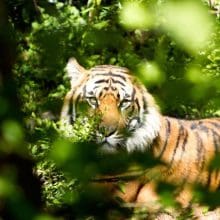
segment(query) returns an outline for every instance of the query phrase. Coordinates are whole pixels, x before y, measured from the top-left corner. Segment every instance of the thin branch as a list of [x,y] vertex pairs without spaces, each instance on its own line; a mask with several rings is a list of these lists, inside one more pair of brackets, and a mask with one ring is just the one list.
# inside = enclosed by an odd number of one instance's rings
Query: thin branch
[[36,12],[38,13],[36,14],[41,14],[39,7],[37,3],[37,0],[33,0],[33,4]]

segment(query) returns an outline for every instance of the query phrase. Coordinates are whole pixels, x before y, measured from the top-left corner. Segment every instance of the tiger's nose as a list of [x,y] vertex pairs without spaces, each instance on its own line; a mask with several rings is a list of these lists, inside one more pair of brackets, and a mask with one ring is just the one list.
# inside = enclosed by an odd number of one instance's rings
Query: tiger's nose
[[101,123],[100,124],[100,129],[102,133],[105,137],[107,137],[113,134],[117,131],[124,127],[124,121],[119,112],[115,107],[114,109],[110,109],[108,112],[104,111],[102,111]]
[[115,132],[118,128],[120,124],[121,115],[119,110],[118,107],[118,102],[114,95],[112,94],[106,94],[100,101],[99,106],[99,110],[98,110],[101,115],[101,120],[100,129],[101,131],[106,137],[109,136]]
[[115,133],[116,132],[118,127],[114,125],[110,125],[106,126],[101,123],[100,128],[101,129],[99,129],[102,134],[106,137],[107,137]]

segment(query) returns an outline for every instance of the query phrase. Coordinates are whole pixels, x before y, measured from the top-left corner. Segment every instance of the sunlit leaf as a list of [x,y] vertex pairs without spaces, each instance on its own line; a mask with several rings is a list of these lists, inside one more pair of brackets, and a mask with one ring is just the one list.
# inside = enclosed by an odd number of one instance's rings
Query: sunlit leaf
[[139,76],[145,84],[149,85],[153,85],[162,83],[165,79],[165,77],[163,73],[155,62],[151,62],[145,61],[146,62],[142,62],[138,67],[138,70]]
[[186,79],[192,83],[197,84],[205,83],[209,83],[210,79],[209,77],[202,73],[200,68],[193,66],[189,68],[188,69],[185,75]]
[[132,1],[134,2],[125,2],[122,7],[122,9],[120,13],[120,21],[122,24],[124,26],[129,29],[144,29],[148,28],[152,26],[154,21],[153,20],[153,15],[148,9],[145,5],[137,1]]
[[174,193],[175,187],[172,185],[167,184],[163,182],[162,181],[159,185],[158,190],[158,195],[159,193],[161,203],[166,207],[175,207],[177,205],[175,200]]
[[215,116],[220,117],[220,109],[215,112],[214,113]]
[[45,214],[43,215],[39,215],[34,218],[34,220],[57,220],[59,219]]
[[20,144],[22,141],[24,137],[23,131],[22,128],[18,122],[10,120],[7,120],[9,121],[5,121],[2,125],[2,128],[3,136],[7,142],[11,144],[12,145]]
[[6,178],[0,177],[0,195],[1,197],[5,197],[12,196],[15,191],[15,186],[8,180]]
[[51,158],[53,159],[60,165],[64,164],[70,157],[70,156],[74,154],[74,146],[69,142],[65,140],[57,140],[54,144],[53,150],[51,152]]
[[203,7],[202,3],[199,1],[175,1],[177,2],[172,1],[167,3],[168,4],[163,5],[161,10],[163,19],[162,25],[165,30],[183,47],[190,53],[195,53],[199,49],[203,49],[207,46],[207,42],[210,38],[212,31],[212,20],[209,14],[207,9]]

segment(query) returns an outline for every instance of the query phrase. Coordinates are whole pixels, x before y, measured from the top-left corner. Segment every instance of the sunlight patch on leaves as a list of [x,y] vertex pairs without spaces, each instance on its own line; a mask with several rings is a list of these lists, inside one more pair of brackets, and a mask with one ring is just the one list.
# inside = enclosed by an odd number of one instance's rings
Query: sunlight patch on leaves
[[200,2],[192,1],[180,1],[176,2],[170,2],[163,6],[162,5],[161,12],[163,21],[162,24],[163,28],[181,45],[189,52],[194,54],[200,49],[204,49],[207,45],[207,43],[210,38],[212,31],[212,21],[211,17],[203,6]]
[[158,63],[153,62],[143,61],[143,62],[139,64],[138,69],[139,76],[145,84],[150,85],[156,85],[160,84],[165,80],[165,76],[157,64]]
[[120,20],[123,26],[128,29],[144,29],[148,28],[152,26],[154,21],[153,16],[153,15],[144,4],[137,1],[134,1],[130,2],[125,2],[122,7],[122,9],[120,13]]

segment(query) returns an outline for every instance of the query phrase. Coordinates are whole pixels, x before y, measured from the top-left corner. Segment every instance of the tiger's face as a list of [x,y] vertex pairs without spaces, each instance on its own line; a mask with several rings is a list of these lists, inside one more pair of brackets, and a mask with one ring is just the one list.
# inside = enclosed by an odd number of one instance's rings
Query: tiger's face
[[[82,103],[86,103],[88,108],[87,113],[89,112],[90,117],[98,115],[101,117],[99,128],[97,132],[97,142],[101,143],[104,151],[113,152],[119,148],[126,148],[129,152],[138,149],[143,150],[150,145],[158,134],[160,127],[159,113],[153,99],[142,85],[133,77],[129,74],[129,70],[125,68],[109,65],[97,66],[89,70],[86,70],[78,64],[75,59],[70,59],[66,68],[71,81],[71,89],[67,94],[65,98],[63,108],[61,114],[61,120],[65,120],[67,123],[71,123],[71,116],[73,121],[75,121],[79,110],[78,106]],[[72,113],[69,113],[69,106],[72,101]]]

